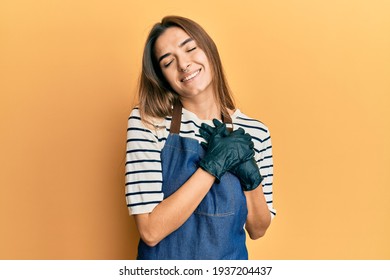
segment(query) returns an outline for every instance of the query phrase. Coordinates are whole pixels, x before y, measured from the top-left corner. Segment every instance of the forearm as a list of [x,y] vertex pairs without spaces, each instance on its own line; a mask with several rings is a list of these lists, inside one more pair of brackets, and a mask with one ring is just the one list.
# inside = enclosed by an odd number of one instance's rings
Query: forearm
[[177,191],[157,205],[151,213],[135,215],[135,220],[142,239],[146,243],[150,246],[154,246],[160,242],[165,237],[180,227],[190,216],[206,195],[214,182],[215,177],[200,168],[177,190]]
[[261,185],[255,189],[251,191],[244,192],[247,202],[248,214],[246,222],[245,227],[251,239],[257,239],[263,236],[268,228],[270,224],[271,220],[271,215],[269,210],[263,193],[262,187]]

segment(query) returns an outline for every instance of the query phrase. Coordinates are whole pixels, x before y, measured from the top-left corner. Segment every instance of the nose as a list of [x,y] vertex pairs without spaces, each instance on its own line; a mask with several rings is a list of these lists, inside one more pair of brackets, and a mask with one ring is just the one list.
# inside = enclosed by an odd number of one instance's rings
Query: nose
[[178,64],[178,71],[181,72],[188,72],[190,68],[191,64],[191,63],[186,60],[182,58],[183,59],[177,59],[179,60],[177,66]]
[[185,72],[185,73],[190,71],[190,68],[191,64],[190,62],[187,66],[180,69],[181,72]]

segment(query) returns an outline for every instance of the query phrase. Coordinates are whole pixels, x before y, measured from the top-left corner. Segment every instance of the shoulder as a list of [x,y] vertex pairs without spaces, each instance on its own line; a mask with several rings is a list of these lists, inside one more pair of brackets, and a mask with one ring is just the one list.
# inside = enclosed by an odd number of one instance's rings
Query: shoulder
[[146,125],[145,121],[141,119],[141,117],[139,109],[136,107],[134,108],[133,108],[128,119],[128,130],[127,128],[128,133],[135,132],[148,132],[154,134],[153,131],[153,127],[151,126]]
[[128,128],[132,127],[147,130],[153,133],[161,129],[166,128],[167,123],[168,121],[169,123],[170,119],[169,117],[161,118],[157,118],[147,117],[141,116],[141,113],[138,107],[134,107],[131,112],[128,118]]
[[168,120],[168,118],[159,119],[155,119],[151,118],[146,119],[141,116],[140,111],[136,106],[132,110],[128,118],[127,135],[127,139],[134,138],[139,139],[144,138],[149,139],[157,143],[162,146],[165,142],[168,132],[167,127],[169,127]]
[[141,123],[141,118],[139,109],[138,107],[134,107],[131,111],[129,116],[128,119],[128,123],[135,124],[133,125],[139,124],[140,121]]

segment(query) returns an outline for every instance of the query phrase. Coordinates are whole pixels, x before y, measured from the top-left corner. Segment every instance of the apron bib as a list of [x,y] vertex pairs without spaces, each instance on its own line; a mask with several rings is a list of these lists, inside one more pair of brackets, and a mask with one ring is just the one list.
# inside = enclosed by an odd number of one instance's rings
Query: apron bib
[[[182,226],[163,239],[160,243],[153,247],[148,246],[141,239],[138,248],[138,259],[164,260],[187,259],[197,260],[216,259],[249,259],[245,243],[246,237],[244,226],[247,216],[246,198],[243,192],[238,178],[227,171],[222,177],[220,183],[214,183],[210,190],[193,213]],[[169,135],[163,148],[161,154],[163,183],[162,190],[164,194],[164,199],[168,197],[184,184],[194,173],[198,168],[198,164],[206,152],[197,140],[179,136],[182,110],[180,102],[175,104]]]

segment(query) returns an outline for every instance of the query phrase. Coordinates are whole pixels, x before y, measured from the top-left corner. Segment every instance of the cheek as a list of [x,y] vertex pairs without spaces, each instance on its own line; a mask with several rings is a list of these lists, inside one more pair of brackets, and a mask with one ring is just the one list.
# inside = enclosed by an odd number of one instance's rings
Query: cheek
[[176,91],[180,89],[179,88],[176,75],[177,74],[173,73],[175,71],[170,71],[170,69],[166,69],[165,71],[162,71],[162,73],[166,81],[170,86],[170,87]]
[[211,65],[207,59],[205,59],[203,63],[204,68],[205,72],[204,73],[206,76],[208,81],[209,81],[213,80],[214,72],[211,66]]
[[212,77],[213,75],[213,70],[209,61],[205,53],[202,51],[203,52],[198,52],[194,58],[197,62],[203,65],[207,73]]
[[170,69],[164,69],[166,70],[162,70],[163,75],[169,84],[173,83],[171,82],[174,81],[174,73],[172,73],[173,71],[168,70]]
[[207,65],[209,64],[208,61],[206,54],[202,51],[200,51],[194,56],[194,60],[195,60],[202,64]]

